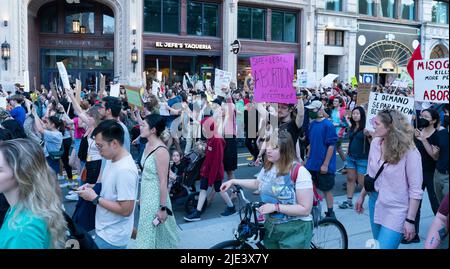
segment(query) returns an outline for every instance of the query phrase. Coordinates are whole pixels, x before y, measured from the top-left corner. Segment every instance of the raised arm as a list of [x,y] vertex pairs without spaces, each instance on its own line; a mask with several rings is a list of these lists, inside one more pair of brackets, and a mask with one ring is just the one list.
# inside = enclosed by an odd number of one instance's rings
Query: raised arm
[[74,95],[74,93],[72,89],[66,89],[66,92],[70,99],[71,99],[73,107],[75,111],[75,112],[81,120],[87,123],[89,123],[89,120],[87,115],[82,109],[80,105],[77,101]]
[[301,98],[299,98],[297,104],[297,115],[295,121],[296,124],[299,129],[302,127],[304,119],[304,114],[305,114],[304,110],[304,106],[303,99]]
[[34,117],[34,122],[36,131],[37,131],[41,134],[45,133],[44,132],[44,129],[43,124],[41,120],[37,114],[35,109],[34,108],[33,106],[32,110],[32,114]]

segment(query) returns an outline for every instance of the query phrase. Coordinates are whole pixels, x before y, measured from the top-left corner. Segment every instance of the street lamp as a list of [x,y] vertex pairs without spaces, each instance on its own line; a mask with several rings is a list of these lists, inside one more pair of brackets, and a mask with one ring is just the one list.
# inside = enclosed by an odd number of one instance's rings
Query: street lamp
[[135,68],[137,63],[138,63],[138,50],[134,47],[131,52],[131,61],[133,64],[133,72],[135,72]]
[[5,42],[1,45],[1,57],[5,62],[5,70],[7,70],[7,62],[10,58],[10,45],[5,38]]
[[86,27],[84,26],[80,26],[80,33],[82,34],[86,34]]
[[74,19],[72,23],[73,31],[73,33],[80,33],[80,21],[78,19]]

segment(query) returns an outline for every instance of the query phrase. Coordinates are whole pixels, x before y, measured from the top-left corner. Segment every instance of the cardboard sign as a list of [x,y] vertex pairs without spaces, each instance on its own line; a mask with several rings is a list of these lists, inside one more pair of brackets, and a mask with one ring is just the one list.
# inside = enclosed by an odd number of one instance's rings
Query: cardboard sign
[[57,62],[57,65],[61,80],[62,80],[63,86],[66,89],[71,89],[68,76],[67,71],[65,67],[63,62]]
[[28,92],[26,93],[30,92],[29,76],[29,71],[24,71],[24,92]]
[[414,103],[414,98],[395,95],[372,92],[371,91],[367,113],[366,125],[366,129],[370,131],[374,131],[374,119],[378,112],[387,109],[394,109],[399,111],[403,113],[407,117],[408,121],[412,121],[412,116],[415,112]]
[[307,87],[308,78],[308,74],[306,69],[301,69],[297,70],[297,86],[300,87]]
[[160,89],[160,84],[158,82],[154,81],[153,80],[152,87],[152,94],[155,96],[157,96]]
[[449,103],[449,58],[440,58],[442,59],[418,60],[414,61],[414,95],[416,101],[421,101],[437,103]]
[[370,95],[372,87],[372,85],[370,84],[360,84],[357,91],[357,105],[362,105],[368,102],[369,100]]
[[128,103],[139,107],[142,107],[142,101],[140,93],[140,87],[138,87],[124,86],[126,90],[127,100],[128,98]]
[[281,55],[275,55],[250,58],[252,72],[252,76],[254,79],[255,86],[254,93],[254,98],[255,102],[266,102],[281,103],[296,104],[297,102],[295,89],[293,88],[294,72],[294,54],[285,54]]
[[232,76],[231,72],[229,72],[219,69],[218,70],[216,67],[215,72],[214,91],[217,95],[225,97],[226,95],[222,90],[222,88],[229,88]]
[[110,96],[117,97],[119,97],[120,93],[120,83],[116,83],[118,84],[111,84],[110,92]]
[[76,80],[75,95],[75,97],[77,101],[78,104],[80,104],[81,96],[81,81],[77,79]]

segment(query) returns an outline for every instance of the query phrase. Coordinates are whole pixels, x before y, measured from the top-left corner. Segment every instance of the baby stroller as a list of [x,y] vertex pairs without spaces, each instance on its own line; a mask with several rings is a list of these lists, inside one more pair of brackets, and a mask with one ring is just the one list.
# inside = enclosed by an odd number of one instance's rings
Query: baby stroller
[[[205,147],[204,143],[199,141],[195,145],[193,150],[182,158],[181,162],[184,168],[184,172],[182,176],[177,178],[170,189],[170,197],[174,203],[179,202],[181,198],[186,198],[184,205],[186,213],[191,213],[197,206],[199,193],[196,189],[195,182],[200,179],[200,170],[205,158],[204,151]],[[202,208],[202,212],[206,209],[207,205],[207,200]]]

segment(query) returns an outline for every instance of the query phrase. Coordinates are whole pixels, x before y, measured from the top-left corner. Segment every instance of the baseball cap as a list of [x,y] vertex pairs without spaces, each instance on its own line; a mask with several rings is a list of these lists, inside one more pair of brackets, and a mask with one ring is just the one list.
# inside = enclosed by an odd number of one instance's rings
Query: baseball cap
[[316,101],[311,102],[311,104],[307,106],[306,107],[306,108],[311,109],[321,109],[323,106],[322,102],[318,100],[314,100]]

